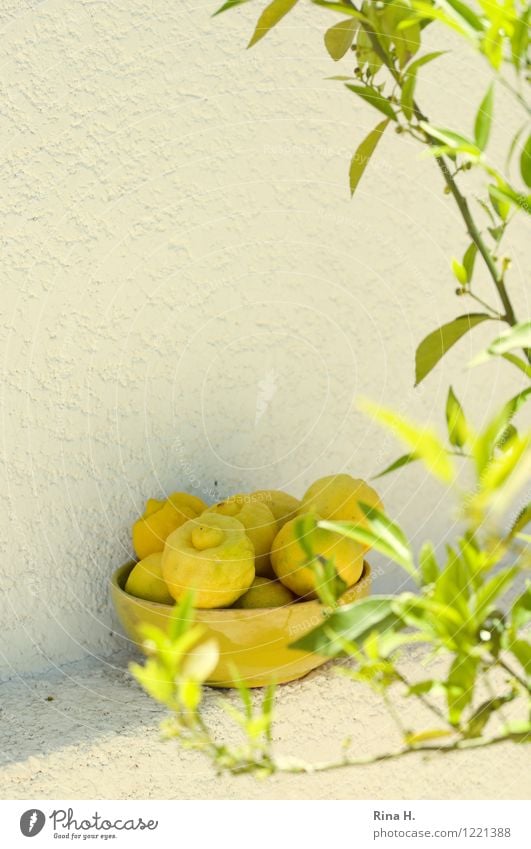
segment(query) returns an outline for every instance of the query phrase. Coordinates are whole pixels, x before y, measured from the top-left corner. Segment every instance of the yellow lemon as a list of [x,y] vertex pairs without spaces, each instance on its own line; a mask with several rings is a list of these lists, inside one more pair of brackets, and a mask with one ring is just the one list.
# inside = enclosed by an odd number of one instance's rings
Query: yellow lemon
[[194,603],[197,608],[213,608],[230,606],[249,588],[255,576],[254,559],[254,549],[242,523],[236,518],[206,511],[200,517],[186,522],[170,534],[166,540],[162,557],[162,573],[173,599],[179,600],[188,589],[194,591]]
[[270,580],[263,577],[256,577],[251,586],[236,602],[233,607],[241,609],[267,608],[284,606],[293,602],[295,597],[288,588],[278,581]]
[[173,604],[174,601],[162,576],[162,553],[158,552],[148,556],[136,564],[130,573],[125,586],[125,591],[136,597],[164,604]]
[[132,530],[132,538],[135,551],[140,560],[153,553],[162,551],[167,536],[186,521],[199,515],[205,510],[207,505],[200,498],[181,492],[175,492],[163,501],[156,499],[148,499],[144,513],[134,524]]
[[[282,583],[299,596],[316,597],[316,582],[314,573],[308,565],[309,559],[295,532],[296,518],[286,523],[275,538],[271,552],[271,562],[275,573]],[[313,527],[307,533],[305,539],[315,557],[319,556],[332,561],[338,574],[349,587],[358,581],[363,571],[363,558],[364,550],[362,546],[338,533]]]
[[266,504],[259,501],[254,501],[251,496],[238,494],[233,496],[209,508],[207,512],[235,518],[242,523],[249,538],[253,545],[255,553],[255,571],[258,576],[267,576],[272,574],[269,555],[270,548],[278,530],[277,523],[272,512]]
[[273,514],[277,522],[279,530],[289,519],[294,518],[302,503],[293,496],[283,491],[275,490],[259,490],[251,493],[251,498],[255,501],[260,501],[266,504]]
[[363,480],[354,478],[347,474],[338,474],[320,478],[311,485],[303,496],[299,514],[313,513],[324,519],[349,521],[361,525],[366,525],[366,518],[358,502],[362,502],[383,511],[383,504],[376,491]]

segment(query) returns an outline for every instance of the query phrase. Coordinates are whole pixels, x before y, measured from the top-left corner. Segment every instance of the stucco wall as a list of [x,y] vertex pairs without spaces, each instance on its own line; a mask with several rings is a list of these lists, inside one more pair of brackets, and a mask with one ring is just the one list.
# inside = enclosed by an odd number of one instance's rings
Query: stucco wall
[[[251,487],[279,486],[300,494],[316,476],[343,469],[368,477],[397,455],[397,446],[354,408],[360,394],[440,424],[449,376],[479,426],[499,394],[518,384],[508,365],[470,372],[465,363],[493,333],[491,328],[477,329],[418,390],[413,390],[413,353],[423,334],[462,310],[448,268],[450,255],[467,246],[463,230],[431,161],[421,160],[413,144],[388,133],[353,202],[347,190],[348,157],[375,120],[374,112],[325,77],[335,72],[322,47],[320,11],[300,9],[252,52],[244,49],[256,12],[255,4],[211,21],[214,2],[90,2],[1,0],[2,164],[0,219],[3,245],[2,398],[1,622],[1,673],[31,670],[115,648],[106,576],[130,554],[128,529],[146,496],[181,487],[212,496]],[[471,120],[486,84],[484,69],[462,51],[429,67],[420,98],[440,124]],[[420,469],[412,469],[381,484],[386,504],[418,541],[426,533],[440,541],[450,528],[439,490]],[[501,153],[499,139],[517,120],[510,102],[499,103],[492,152]],[[521,312],[527,313],[522,265],[514,266],[510,286]],[[398,571],[386,566],[377,586],[398,587],[402,580]],[[517,222],[511,237],[523,263],[524,221]]]

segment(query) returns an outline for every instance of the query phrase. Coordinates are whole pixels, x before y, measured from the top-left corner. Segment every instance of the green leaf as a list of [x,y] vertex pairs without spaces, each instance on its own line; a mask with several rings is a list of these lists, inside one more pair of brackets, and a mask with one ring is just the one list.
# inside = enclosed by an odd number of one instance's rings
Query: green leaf
[[454,393],[453,388],[450,386],[447,399],[446,410],[446,416],[449,440],[451,444],[460,448],[464,446],[468,437],[468,428],[465,415],[462,407]]
[[459,17],[465,21],[477,32],[483,32],[484,27],[481,20],[469,5],[461,0],[439,0],[439,5],[444,9],[450,7]]
[[531,196],[519,193],[507,186],[499,186],[489,185],[489,194],[494,205],[496,200],[497,204],[496,210],[504,221],[507,217],[508,213],[511,204],[520,208],[528,214],[531,214]]
[[274,700],[276,688],[274,684],[270,684],[265,689],[262,705],[262,715],[265,720],[265,725],[264,734],[267,741],[271,743],[272,737],[272,726],[274,718]]
[[531,584],[529,584],[524,591],[514,602],[511,609],[511,620],[514,630],[517,631],[527,625],[531,620]]
[[346,84],[346,88],[356,94],[391,120],[397,121],[397,117],[395,112],[389,101],[375,88],[368,86]]
[[448,729],[432,729],[419,732],[411,733],[407,733],[405,736],[405,743],[409,746],[413,746],[434,740],[452,736],[454,732]]
[[436,59],[440,56],[448,52],[449,51],[434,51],[424,55],[418,58],[409,64],[406,70],[406,74],[410,74],[417,71],[420,67]]
[[389,122],[389,118],[380,123],[372,130],[358,147],[351,161],[349,175],[351,196],[353,195],[365,170],[368,163],[379,141]]
[[409,574],[416,578],[417,574],[414,564],[413,557],[409,544],[402,530],[382,513],[376,509],[360,503],[360,507],[365,511],[369,522],[369,528],[346,521],[318,520],[318,527],[338,533],[348,538],[369,546],[393,560],[403,567]]
[[333,657],[344,652],[345,641],[358,643],[364,640],[374,629],[383,632],[399,624],[399,618],[392,612],[391,605],[394,600],[394,596],[373,596],[335,609],[329,617],[320,625],[292,644],[292,648],[318,653],[326,657]]
[[478,474],[482,476],[487,465],[493,458],[495,448],[505,441],[507,428],[512,419],[531,394],[530,386],[508,401],[499,409],[473,443],[473,453]]
[[522,638],[521,640],[516,640],[511,643],[510,650],[521,665],[525,672],[527,677],[531,679],[531,644]]
[[519,357],[511,353],[505,353],[500,356],[512,364],[525,374],[527,377],[531,378],[531,366],[525,362]]
[[[513,523],[509,532],[508,538],[511,539],[522,531],[531,521],[531,501],[521,509]],[[531,602],[531,595],[530,600]]]
[[415,461],[419,459],[417,455],[413,453],[408,453],[400,457],[392,463],[381,472],[373,477],[372,479],[377,479],[406,465]]
[[447,699],[449,714],[449,718],[452,725],[458,725],[463,711],[471,702],[473,697],[479,659],[468,655],[458,655],[452,664],[446,685],[447,689]]
[[487,352],[492,355],[500,355],[517,348],[531,348],[531,321],[515,324],[512,328],[501,335],[488,346]]
[[439,576],[440,572],[432,543],[428,541],[423,544],[419,554],[419,564],[422,581],[423,586],[435,583]]
[[401,106],[405,116],[408,121],[412,119],[414,112],[414,95],[416,84],[416,72],[412,72],[407,75],[401,90]]
[[479,588],[475,595],[474,610],[474,614],[478,623],[481,624],[485,618],[494,608],[494,602],[507,591],[513,582],[515,577],[519,571],[518,567],[512,566],[501,570]]
[[522,150],[520,158],[520,170],[523,181],[529,187],[531,187],[531,135],[529,135]]
[[451,262],[452,271],[454,275],[457,280],[461,285],[465,285],[468,281],[468,276],[465,267],[454,257]]
[[477,253],[477,246],[473,241],[467,249],[463,257],[463,263],[462,263],[466,273],[467,282],[471,282],[473,276],[473,272],[475,260]]
[[352,6],[341,2],[328,2],[328,0],[309,0],[315,5],[326,8],[332,11],[338,12],[342,14],[348,15],[362,21],[368,21],[367,17]]
[[213,639],[208,639],[193,647],[189,650],[183,659],[180,672],[180,677],[184,680],[202,683],[208,679],[213,672],[217,665],[219,660],[219,650],[217,640]]
[[219,15],[221,13],[239,5],[249,2],[249,0],[228,0],[218,9],[213,13],[212,17]]
[[168,636],[172,641],[176,641],[189,630],[194,620],[194,592],[189,590],[182,597],[179,603],[175,605],[172,611],[168,628]]
[[481,103],[476,116],[474,131],[475,139],[477,145],[482,151],[486,148],[490,134],[492,119],[494,100],[494,89],[491,83]]
[[254,32],[248,45],[248,49],[258,42],[295,6],[298,0],[273,0],[261,14],[259,18]]
[[462,315],[429,334],[419,345],[416,352],[416,380],[415,385],[419,384],[435,366],[446,352],[474,327],[491,318],[488,314],[478,313]]
[[481,736],[483,731],[492,715],[498,711],[505,704],[511,701],[515,698],[516,692],[512,692],[506,695],[493,698],[482,703],[468,720],[465,731],[465,737],[470,738],[476,738]]
[[410,447],[415,455],[426,465],[435,476],[446,482],[450,482],[454,475],[454,468],[451,460],[447,453],[445,448],[434,430],[427,425],[418,426],[391,410],[373,404],[366,400],[359,403],[360,407],[385,426]]
[[448,129],[435,127],[425,121],[420,121],[421,128],[433,139],[441,142],[450,149],[458,153],[468,154],[473,158],[479,158],[481,151],[479,147],[475,143],[463,136]]
[[339,61],[351,47],[355,33],[360,23],[354,18],[351,17],[336,24],[326,31],[324,38],[326,48],[329,54],[335,61]]

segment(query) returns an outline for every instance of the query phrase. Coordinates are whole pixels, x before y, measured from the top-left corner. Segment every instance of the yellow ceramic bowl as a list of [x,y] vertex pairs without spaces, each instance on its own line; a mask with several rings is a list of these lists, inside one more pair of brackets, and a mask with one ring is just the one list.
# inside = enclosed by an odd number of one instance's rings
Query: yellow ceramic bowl
[[[213,609],[196,611],[196,619],[206,630],[205,638],[216,638],[220,652],[219,663],[207,683],[218,688],[235,686],[230,671],[236,667],[241,678],[249,687],[260,687],[272,682],[281,683],[300,678],[327,661],[322,656],[289,648],[289,644],[294,642],[323,621],[324,609],[319,600],[296,602],[283,607],[255,609]],[[111,579],[111,597],[119,619],[127,635],[142,649],[141,625],[149,623],[163,629],[167,628],[172,606],[140,599],[125,592],[124,586],[134,563],[130,562],[117,569]],[[365,562],[361,579],[343,595],[340,603],[345,604],[365,597],[369,594],[371,581],[369,564]]]

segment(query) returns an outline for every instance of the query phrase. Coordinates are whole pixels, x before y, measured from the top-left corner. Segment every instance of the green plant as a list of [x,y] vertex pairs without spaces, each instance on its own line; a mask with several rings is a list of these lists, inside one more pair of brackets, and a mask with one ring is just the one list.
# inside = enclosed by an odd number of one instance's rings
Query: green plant
[[[531,586],[528,582],[509,604],[504,598],[531,563],[526,525],[531,521],[531,504],[525,490],[531,475],[531,433],[518,433],[512,419],[531,393],[527,386],[505,403],[478,433],[450,386],[446,407],[447,443],[432,428],[421,426],[366,401],[363,408],[404,442],[407,451],[380,474],[386,474],[417,460],[442,482],[458,490],[460,533],[442,559],[427,541],[416,557],[402,529],[383,513],[363,505],[368,527],[322,521],[318,524],[364,542],[400,565],[416,584],[416,593],[372,597],[344,607],[336,604],[343,588],[332,563],[315,558],[307,545],[308,562],[325,581],[321,596],[330,613],[324,623],[294,645],[331,657],[348,657],[348,664],[338,666],[338,672],[379,692],[403,740],[400,748],[361,760],[346,755],[336,762],[313,765],[277,758],[272,741],[273,691],[269,688],[260,704],[240,682],[241,708],[222,702],[244,734],[239,747],[217,740],[202,716],[202,686],[217,659],[214,645],[201,649],[201,633],[194,624],[190,597],[176,612],[172,634],[147,633],[152,656],[144,667],[133,666],[133,673],[151,695],[173,711],[164,730],[186,746],[205,752],[219,770],[260,774],[326,770],[401,757],[419,751],[444,753],[506,741],[527,742],[531,734]],[[308,0],[343,17],[325,32],[325,45],[334,61],[355,59],[354,71],[337,78],[380,113],[379,123],[359,145],[350,164],[350,189],[354,193],[383,133],[391,127],[414,138],[435,161],[449,196],[456,204],[469,239],[461,258],[451,260],[458,295],[478,302],[483,311],[464,314],[426,336],[416,352],[416,384],[425,378],[449,349],[477,324],[491,320],[509,325],[472,364],[500,357],[518,369],[526,383],[531,376],[531,321],[518,321],[508,285],[510,258],[501,254],[501,241],[514,216],[531,212],[531,138],[525,84],[528,80],[528,30],[530,7],[512,0],[504,3],[456,0],[366,0],[361,4]],[[441,52],[420,54],[425,28],[432,25],[449,27],[484,57],[493,78],[479,102],[472,135],[436,125],[424,112],[414,94],[423,67],[442,56]],[[522,128],[510,141],[505,172],[518,152],[519,172],[516,182],[486,157],[494,109],[495,87],[513,99],[523,118]],[[405,728],[395,704],[401,698],[418,698],[435,718],[431,727]],[[273,0],[260,16],[249,46],[258,42],[297,4],[297,0]],[[433,662],[430,677],[409,681],[404,670],[404,655],[421,644]],[[484,194],[476,200],[478,210],[462,191],[471,168],[484,175]],[[497,302],[492,305],[478,296],[472,284],[480,266],[491,281]],[[475,479],[472,488],[459,490],[456,464],[468,463]],[[311,518],[302,518],[297,529],[304,545]],[[251,0],[228,0],[220,12]]]

